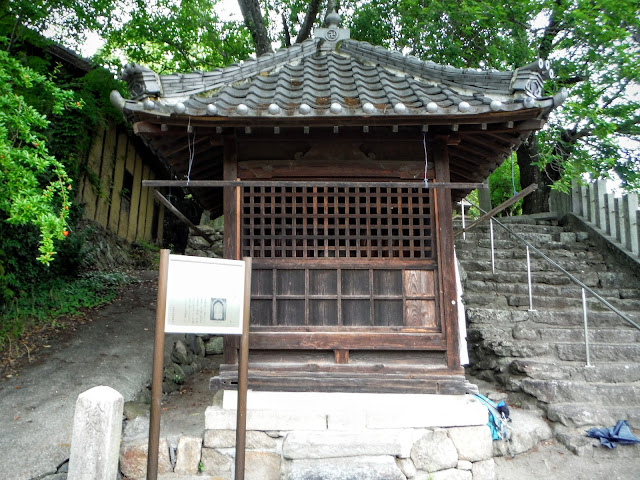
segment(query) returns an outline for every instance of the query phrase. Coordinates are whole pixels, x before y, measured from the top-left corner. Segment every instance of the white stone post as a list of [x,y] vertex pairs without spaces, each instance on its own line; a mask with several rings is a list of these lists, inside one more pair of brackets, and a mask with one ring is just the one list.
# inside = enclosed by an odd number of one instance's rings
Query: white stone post
[[589,186],[580,186],[581,198],[581,215],[584,220],[590,221],[590,213],[591,211],[589,203]]
[[615,196],[612,192],[605,195],[605,199],[607,207],[607,211],[606,215],[607,221],[607,228],[606,233],[612,237],[615,240],[618,234],[617,231],[616,214],[615,207]]
[[615,206],[615,214],[617,233],[616,240],[623,245],[625,245],[626,241],[624,223],[623,207],[623,203],[622,198],[616,198],[614,202]]
[[113,480],[117,478],[120,441],[122,430],[123,407],[124,401],[120,393],[108,386],[98,386],[86,391],[79,395],[76,404],[73,427],[72,440],[68,476],[68,480]]
[[628,250],[635,254],[638,254],[638,233],[637,222],[638,200],[637,194],[633,193],[628,193],[622,198],[623,208],[625,238],[625,242],[624,244]]
[[594,196],[595,218],[594,217],[595,224],[601,231],[606,232],[606,204],[605,200],[606,188],[606,180],[597,180],[594,185]]
[[582,209],[581,190],[580,186],[576,180],[572,180],[571,195],[571,212],[580,218],[582,215]]

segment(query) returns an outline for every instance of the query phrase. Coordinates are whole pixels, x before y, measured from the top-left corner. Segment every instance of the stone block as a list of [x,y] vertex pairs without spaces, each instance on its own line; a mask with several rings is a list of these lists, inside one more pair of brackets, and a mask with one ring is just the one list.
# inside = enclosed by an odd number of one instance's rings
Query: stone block
[[452,440],[457,450],[459,459],[474,462],[491,458],[493,453],[493,442],[489,426],[462,427],[447,429],[447,433]]
[[472,469],[472,462],[465,460],[459,460],[456,468],[459,470],[471,471]]
[[396,464],[395,459],[389,455],[383,457],[353,457],[322,459],[312,459],[298,460],[291,462],[282,480],[407,480]]
[[[206,430],[204,436],[204,446],[208,448],[235,448],[236,440],[236,434],[235,430]],[[277,441],[265,433],[258,431],[248,431],[246,434],[246,450],[264,450],[268,451],[277,449],[278,445]]]
[[410,458],[396,458],[396,463],[404,475],[409,479],[411,479],[415,477],[417,473],[417,469]]
[[395,410],[379,411],[367,411],[366,427],[370,429],[415,428],[449,427],[486,424],[486,408],[471,396],[467,395],[449,396],[443,394],[441,399],[433,398],[426,402],[419,408],[399,408]]
[[244,478],[247,480],[280,480],[281,476],[281,456],[277,454],[266,452],[246,452],[245,461],[245,474]]
[[360,410],[361,411],[354,411],[332,412],[327,415],[327,428],[330,430],[347,430],[351,431],[356,430],[361,430],[366,428],[366,423],[367,417],[364,411]]
[[198,472],[198,467],[201,457],[202,439],[198,437],[191,437],[181,435],[178,440],[176,464],[174,470],[175,473],[194,475]]
[[287,459],[313,459],[358,456],[366,456],[389,455],[402,458],[409,457],[413,442],[411,430],[369,430],[358,432],[342,432],[336,431],[314,432],[292,432],[286,436],[283,445],[283,456]]
[[118,461],[122,429],[123,409],[124,401],[122,395],[111,387],[99,386],[90,389],[79,395],[76,403],[72,433],[72,439],[68,477],[72,480],[111,480],[116,477],[118,469]]
[[472,470],[473,480],[496,480],[496,475],[495,462],[493,458],[490,459],[479,461],[472,464]]
[[[120,470],[123,476],[131,478],[142,478],[146,477],[147,469],[148,443],[148,439],[140,439],[132,443],[123,445],[120,452]],[[166,439],[161,438],[159,443],[158,470],[159,474],[171,473],[173,471],[169,456],[169,448]]]
[[213,476],[222,480],[232,480],[232,466],[234,462],[233,458],[223,454],[214,449],[208,448],[203,448],[201,452],[201,459],[203,466],[203,473]]
[[[248,410],[247,415],[247,430],[326,430],[327,424],[326,415],[322,413],[316,413],[303,410]],[[205,412],[205,429],[210,430],[235,430],[237,421],[236,410],[225,409],[215,406],[209,406]]]
[[420,472],[415,478],[415,480],[472,480],[472,472],[460,470],[454,468],[452,469],[443,470],[431,473]]
[[[536,413],[532,413],[522,410],[512,409],[510,413],[510,417],[512,421],[509,425],[511,432],[510,444],[513,454],[520,454],[530,449],[542,441],[550,439],[553,434],[551,429],[547,423]],[[510,454],[507,442],[501,440],[493,442],[494,451],[493,456],[506,456]]]
[[455,445],[451,439],[444,430],[427,431],[424,436],[415,443],[411,451],[411,459],[418,470],[424,470],[428,472],[434,472],[456,467],[459,459]]

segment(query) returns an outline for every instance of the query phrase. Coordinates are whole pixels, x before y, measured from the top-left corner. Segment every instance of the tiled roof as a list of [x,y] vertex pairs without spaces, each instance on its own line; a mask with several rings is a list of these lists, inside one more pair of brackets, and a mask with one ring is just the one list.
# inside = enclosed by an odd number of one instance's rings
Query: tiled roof
[[136,65],[127,65],[122,76],[128,83],[131,100],[126,101],[116,95],[114,101],[127,113],[150,113],[165,116],[231,117],[239,120],[260,117],[275,120],[294,117],[344,117],[470,115],[482,113],[540,108],[547,113],[566,98],[565,90],[554,97],[541,97],[543,80],[551,74],[548,63],[540,61],[512,72],[484,71],[454,68],[424,61],[363,42],[347,39],[339,42],[335,51],[322,49],[320,39],[311,39],[300,44],[248,61],[210,72],[159,76],[150,70]]

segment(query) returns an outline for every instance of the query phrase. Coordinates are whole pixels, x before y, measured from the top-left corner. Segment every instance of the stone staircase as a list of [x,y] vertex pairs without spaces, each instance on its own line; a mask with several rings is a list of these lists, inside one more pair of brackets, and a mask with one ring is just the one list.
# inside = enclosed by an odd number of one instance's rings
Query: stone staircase
[[[544,410],[549,420],[563,426],[555,431],[593,426],[612,426],[620,419],[627,419],[633,428],[640,428],[640,332],[587,294],[591,368],[586,366],[581,289],[531,251],[534,312],[529,310],[525,246],[495,224],[495,275],[491,270],[489,228],[486,223],[456,240],[456,251],[461,266],[471,362],[469,372],[479,379],[492,382],[508,393],[510,404],[528,403]],[[590,242],[586,233],[568,230],[551,217],[523,217],[499,220],[534,245],[636,322],[640,324],[640,280],[629,267],[612,262]]]

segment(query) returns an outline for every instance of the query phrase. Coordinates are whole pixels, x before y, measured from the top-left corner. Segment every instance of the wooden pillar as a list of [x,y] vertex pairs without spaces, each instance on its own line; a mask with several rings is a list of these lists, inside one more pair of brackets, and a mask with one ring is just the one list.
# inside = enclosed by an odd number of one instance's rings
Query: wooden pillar
[[[237,260],[240,259],[239,238],[239,204],[238,199],[239,187],[223,187],[223,193],[224,205],[223,209],[224,219],[224,230],[223,253],[224,258]],[[225,136],[223,140],[224,153],[223,154],[223,180],[236,180],[238,175],[237,148],[236,140],[235,136]],[[239,343],[237,336],[232,335],[224,337],[223,364],[237,364]]]
[[[446,336],[447,354],[447,367],[452,370],[460,370],[459,339],[458,322],[457,317],[458,313],[455,276],[454,243],[451,190],[440,188],[435,191],[437,222],[438,267],[439,271],[441,291],[441,308],[443,324],[443,332]],[[431,143],[432,157],[435,167],[436,182],[450,182],[449,160],[446,139],[443,138]]]

